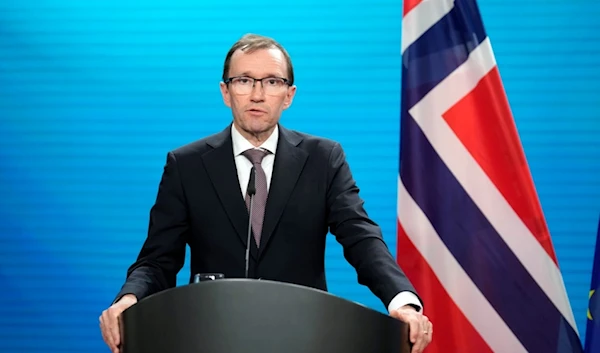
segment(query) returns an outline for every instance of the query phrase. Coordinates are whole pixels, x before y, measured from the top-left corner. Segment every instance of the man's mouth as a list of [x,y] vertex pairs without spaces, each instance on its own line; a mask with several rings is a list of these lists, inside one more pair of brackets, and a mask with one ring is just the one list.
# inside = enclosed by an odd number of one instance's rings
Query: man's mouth
[[266,111],[261,109],[256,108],[253,108],[246,110],[253,113],[266,113]]

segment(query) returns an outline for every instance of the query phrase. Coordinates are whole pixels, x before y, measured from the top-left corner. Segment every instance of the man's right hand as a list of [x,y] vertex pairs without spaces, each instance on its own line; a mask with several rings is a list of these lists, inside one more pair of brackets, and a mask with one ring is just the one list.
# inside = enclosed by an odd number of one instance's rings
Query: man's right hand
[[127,294],[107,309],[103,311],[99,319],[103,339],[113,353],[119,353],[121,343],[120,336],[119,317],[122,312],[133,305],[137,303],[137,298],[131,294]]

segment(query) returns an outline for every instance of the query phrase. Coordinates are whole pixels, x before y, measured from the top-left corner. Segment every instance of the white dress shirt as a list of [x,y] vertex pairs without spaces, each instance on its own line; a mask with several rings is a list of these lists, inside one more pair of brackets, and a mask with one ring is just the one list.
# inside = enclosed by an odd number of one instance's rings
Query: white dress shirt
[[[248,149],[257,148],[242,136],[232,123],[231,129],[233,146],[233,150],[240,188],[243,197],[245,198],[246,191],[252,166],[252,164],[249,159],[245,157],[242,153]],[[267,190],[269,190],[272,176],[273,166],[279,135],[279,130],[277,126],[271,136],[258,147],[272,152],[264,157],[261,165],[265,172],[267,184]],[[388,305],[388,312],[398,309],[405,305],[410,304],[418,306],[421,313],[423,307],[417,296],[411,292],[405,291],[397,294]]]
[[[247,186],[249,181],[250,173],[252,166],[252,162],[246,157],[242,153],[250,149],[257,148],[243,137],[236,128],[232,124],[232,134],[233,150],[240,188],[242,195],[245,200]],[[261,164],[266,176],[267,186],[267,192],[270,188],[274,160],[278,141],[279,131],[277,126],[274,131],[268,139],[264,141],[259,148],[270,151],[271,152],[264,157]]]

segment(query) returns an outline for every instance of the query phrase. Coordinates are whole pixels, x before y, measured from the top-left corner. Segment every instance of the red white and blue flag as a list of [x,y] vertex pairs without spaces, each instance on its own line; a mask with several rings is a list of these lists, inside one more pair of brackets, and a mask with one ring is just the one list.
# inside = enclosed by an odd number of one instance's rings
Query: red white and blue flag
[[495,353],[565,353],[582,352],[581,342],[548,230],[507,100],[489,39],[485,31],[476,0],[405,0],[402,27],[402,85],[400,167],[398,185],[398,239],[397,260],[422,297],[426,314],[434,324],[433,340],[426,352]]

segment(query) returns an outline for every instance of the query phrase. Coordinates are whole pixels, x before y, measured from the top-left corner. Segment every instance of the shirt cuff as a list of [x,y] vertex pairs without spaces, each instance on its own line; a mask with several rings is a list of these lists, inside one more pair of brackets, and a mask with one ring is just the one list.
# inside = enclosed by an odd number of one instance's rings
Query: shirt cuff
[[405,305],[412,305],[416,307],[417,311],[421,313],[423,310],[423,305],[415,294],[411,292],[407,291],[403,291],[396,295],[391,301],[388,306],[388,312],[391,312],[397,310]]

